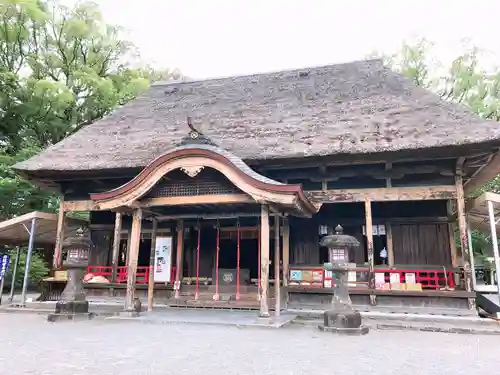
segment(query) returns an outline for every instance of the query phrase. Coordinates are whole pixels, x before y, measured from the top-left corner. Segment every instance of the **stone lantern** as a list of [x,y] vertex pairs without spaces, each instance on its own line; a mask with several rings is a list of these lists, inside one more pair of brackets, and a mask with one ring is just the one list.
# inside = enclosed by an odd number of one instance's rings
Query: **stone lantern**
[[56,302],[55,314],[49,315],[49,321],[55,321],[58,316],[63,316],[68,319],[71,319],[78,315],[86,316],[90,316],[88,312],[89,308],[89,304],[85,296],[83,286],[83,278],[88,267],[90,251],[93,245],[87,230],[81,228],[77,230],[76,235],[66,238],[63,244],[63,253],[67,254],[63,265],[67,271],[67,283],[61,295],[60,299]]
[[324,263],[325,271],[331,271],[334,282],[332,301],[330,310],[325,311],[324,316],[324,323],[318,327],[324,331],[349,334],[364,334],[368,333],[368,327],[362,325],[362,319],[361,315],[358,311],[354,310],[352,304],[348,291],[349,250],[352,248],[357,248],[360,244],[358,240],[351,236],[343,234],[343,229],[339,224],[335,229],[335,234],[325,236],[320,240],[320,245],[328,248],[329,258],[329,263]]

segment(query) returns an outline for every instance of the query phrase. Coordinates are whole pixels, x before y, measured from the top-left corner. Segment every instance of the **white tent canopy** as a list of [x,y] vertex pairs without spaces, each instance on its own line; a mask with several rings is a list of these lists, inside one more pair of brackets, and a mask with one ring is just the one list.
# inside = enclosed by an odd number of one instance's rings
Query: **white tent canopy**
[[[36,225],[36,232],[34,240],[37,245],[51,245],[55,244],[58,219],[57,214],[34,211],[29,213],[0,222],[0,243],[7,245],[25,245],[29,243],[30,232],[33,219],[35,219]],[[65,219],[66,226],[64,232],[67,236],[73,234],[86,221],[75,219]]]

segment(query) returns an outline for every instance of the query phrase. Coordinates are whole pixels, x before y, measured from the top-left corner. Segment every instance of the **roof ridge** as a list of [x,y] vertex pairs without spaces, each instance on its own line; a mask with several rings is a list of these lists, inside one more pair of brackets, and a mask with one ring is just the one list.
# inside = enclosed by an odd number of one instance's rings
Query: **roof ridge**
[[310,66],[299,67],[290,69],[274,70],[255,73],[221,76],[197,79],[184,79],[164,81],[158,81],[152,84],[151,87],[162,87],[178,85],[182,85],[196,83],[210,83],[216,81],[221,81],[231,79],[243,79],[255,77],[255,78],[274,75],[283,74],[291,75],[306,70],[312,71],[313,70],[319,70],[334,67],[339,67],[358,64],[373,64],[378,62],[383,65],[383,58],[369,58],[371,59],[359,60],[333,64],[329,64]]

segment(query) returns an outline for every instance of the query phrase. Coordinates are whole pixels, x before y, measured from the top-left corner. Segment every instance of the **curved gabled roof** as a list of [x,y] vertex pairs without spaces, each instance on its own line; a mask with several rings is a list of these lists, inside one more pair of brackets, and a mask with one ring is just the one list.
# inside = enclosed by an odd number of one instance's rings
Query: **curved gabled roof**
[[195,169],[195,174],[205,167],[213,168],[226,176],[234,185],[254,199],[256,203],[264,203],[281,207],[280,211],[289,212],[303,216],[307,216],[317,212],[318,208],[307,198],[302,189],[301,185],[288,185],[268,178],[257,173],[236,156],[212,144],[202,144],[196,143],[182,145],[157,158],[147,166],[133,179],[118,188],[105,192],[90,194],[91,199],[102,209],[110,209],[132,205],[143,197],[168,173],[177,169]]
[[497,122],[484,120],[461,106],[443,101],[437,95],[416,87],[406,78],[391,71],[378,59],[343,64],[272,73],[152,86],[148,92],[27,161],[17,164],[15,169],[27,171],[76,171],[142,167],[175,146],[185,134],[185,118],[191,115],[195,124],[218,145],[246,161],[344,154],[357,154],[398,151],[473,144],[500,140],[500,127]]

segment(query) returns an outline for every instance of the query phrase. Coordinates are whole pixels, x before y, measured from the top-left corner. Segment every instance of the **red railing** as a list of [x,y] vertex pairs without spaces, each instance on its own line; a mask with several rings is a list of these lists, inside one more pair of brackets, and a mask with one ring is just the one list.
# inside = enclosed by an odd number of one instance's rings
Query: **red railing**
[[[87,273],[90,273],[96,276],[102,276],[111,281],[112,277],[112,266],[89,266],[87,269]],[[148,284],[149,272],[149,266],[138,266],[136,274],[136,283],[144,284]],[[126,266],[117,267],[116,283],[127,283],[128,271],[127,273],[128,267]],[[171,284],[175,279],[176,267],[171,267]]]
[[[389,284],[391,280],[391,275],[395,274],[399,275],[399,282],[404,284],[407,283],[406,274],[414,274],[415,283],[421,284],[422,289],[431,290],[439,290],[447,287],[454,290],[456,286],[454,275],[455,271],[451,270],[435,269],[430,269],[426,270],[420,269],[382,269],[376,268],[374,273],[378,274],[383,273],[385,283]],[[298,266],[290,266],[289,281],[290,285],[306,285],[309,287],[333,287],[334,279],[329,273],[325,272],[320,268],[313,268],[307,267],[302,269]],[[349,270],[349,272],[353,272],[365,274],[363,281],[349,281],[349,284],[354,284],[365,287],[368,285],[368,268],[364,267],[357,267]],[[304,272],[311,279],[301,279]]]
[[421,284],[423,289],[431,289],[438,290],[447,286],[450,288],[455,288],[454,272],[449,270],[445,272],[444,270],[413,270],[409,269],[405,270],[378,270],[377,268],[376,272],[385,273],[385,283],[390,283],[390,274],[399,274],[400,282],[402,283],[406,283],[406,274],[410,273],[415,275],[415,282]]

